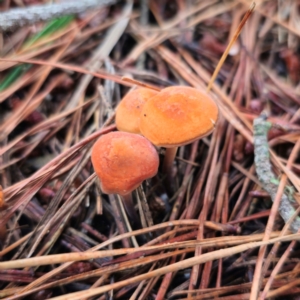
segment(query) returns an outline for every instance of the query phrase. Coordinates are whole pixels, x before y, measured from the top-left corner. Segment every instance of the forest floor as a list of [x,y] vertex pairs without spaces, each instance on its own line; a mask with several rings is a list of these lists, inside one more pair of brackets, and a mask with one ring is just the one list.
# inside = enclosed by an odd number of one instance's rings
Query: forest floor
[[[207,86],[220,59],[252,2],[247,0],[177,1],[164,0],[142,1],[111,3],[82,13],[0,32],[0,290],[0,299],[194,299],[300,299],[300,258],[298,217],[300,198],[300,105],[300,1],[260,0],[230,50],[209,92]],[[147,180],[133,193],[136,212],[141,225],[134,224],[127,215],[120,197],[103,194],[91,162],[91,147],[100,136],[117,129],[114,122],[115,108],[126,93],[138,85],[157,90],[176,85],[188,85],[208,94],[219,106],[219,118],[211,135],[179,148],[173,167],[171,192],[166,188],[161,167],[155,177]],[[2,11],[21,5],[43,4],[43,1],[13,1],[0,1]],[[269,126],[265,131],[252,127],[255,119]],[[157,148],[161,162],[166,151]],[[267,119],[258,119],[262,112]]]

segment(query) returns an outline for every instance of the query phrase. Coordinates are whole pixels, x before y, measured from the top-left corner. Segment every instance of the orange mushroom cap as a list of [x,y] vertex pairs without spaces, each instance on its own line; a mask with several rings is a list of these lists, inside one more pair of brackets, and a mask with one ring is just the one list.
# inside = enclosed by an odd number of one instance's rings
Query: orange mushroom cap
[[115,194],[124,195],[128,194],[138,187],[145,179],[155,176],[158,170],[159,162],[159,158],[156,150],[152,144],[145,138],[139,135],[123,132],[112,132],[105,135],[101,136],[93,146],[91,158],[94,169],[100,180],[102,191],[108,194]]
[[141,113],[140,122],[140,132],[155,145],[168,148],[181,146],[192,142],[209,134],[213,131],[216,122],[218,118],[218,107],[214,101],[207,95],[194,88],[182,86],[173,86],[164,89],[145,103]]
[[128,92],[117,107],[116,110],[116,119],[115,119],[118,130],[128,132],[140,134],[139,126],[139,122],[141,111],[146,101],[157,94],[159,92],[146,88],[138,88],[129,92]]

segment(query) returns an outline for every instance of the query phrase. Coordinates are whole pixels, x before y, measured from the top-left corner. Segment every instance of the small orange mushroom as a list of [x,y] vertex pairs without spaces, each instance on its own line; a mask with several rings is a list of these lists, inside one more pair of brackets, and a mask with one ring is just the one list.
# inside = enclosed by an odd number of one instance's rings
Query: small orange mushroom
[[94,145],[92,150],[91,159],[95,171],[100,180],[102,191],[107,194],[118,194],[122,196],[126,210],[131,218],[136,219],[136,215],[134,209],[131,194],[131,192],[139,186],[143,181],[156,175],[158,170],[159,162],[159,158],[155,147],[145,138],[139,135],[125,132],[112,132],[100,137]]
[[7,207],[7,203],[5,202],[3,189],[1,185],[0,186],[0,211],[6,209]]
[[117,107],[116,110],[116,118],[115,120],[118,130],[128,132],[139,134],[140,133],[139,126],[139,122],[141,111],[146,101],[157,94],[158,92],[154,90],[147,88],[138,88],[129,92],[128,92]]
[[171,168],[177,151],[177,147],[188,144],[194,141],[210,134],[215,127],[216,122],[218,118],[218,107],[214,101],[206,94],[192,87],[180,86],[173,86],[164,89],[145,103],[142,110],[140,120],[140,132],[155,145],[167,148],[163,166],[163,170],[170,176],[171,172]]

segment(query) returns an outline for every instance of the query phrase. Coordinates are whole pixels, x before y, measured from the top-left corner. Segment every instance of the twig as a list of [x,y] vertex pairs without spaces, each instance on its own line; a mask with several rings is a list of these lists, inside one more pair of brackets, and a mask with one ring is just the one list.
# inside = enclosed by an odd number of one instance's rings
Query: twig
[[96,7],[98,8],[106,5],[115,3],[115,0],[83,0],[81,1],[74,1],[57,4],[41,5],[36,5],[25,8],[20,8],[12,9],[6,12],[0,14],[0,31],[11,31],[23,26],[30,25],[38,22],[50,20],[54,18],[60,17],[65,15],[69,15],[81,13],[85,11]]
[[[275,199],[278,187],[278,180],[273,172],[269,157],[269,149],[267,137],[267,133],[271,127],[271,123],[266,121],[267,117],[266,113],[262,113],[259,117],[254,120],[254,144],[255,162],[256,170],[258,178],[261,183],[264,190],[267,191],[273,201]],[[290,202],[295,200],[293,198],[288,192],[284,192],[281,198],[281,202],[279,208],[279,212],[285,223],[292,217],[295,212],[295,210]],[[290,227],[293,233],[298,231],[300,227],[300,219],[298,216],[292,223]]]
[[232,46],[236,41],[240,34],[242,29],[254,10],[256,5],[256,3],[254,2],[252,2],[248,10],[244,16],[238,27],[235,32],[234,35],[230,41],[217,65],[213,74],[214,75],[212,75],[207,87],[207,91],[210,91],[214,82],[216,77],[217,77],[218,73],[226,58]]

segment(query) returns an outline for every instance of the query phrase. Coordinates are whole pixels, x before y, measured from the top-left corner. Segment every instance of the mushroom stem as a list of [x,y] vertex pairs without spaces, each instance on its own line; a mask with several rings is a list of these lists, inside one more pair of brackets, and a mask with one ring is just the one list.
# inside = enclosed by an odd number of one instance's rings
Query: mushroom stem
[[178,147],[173,147],[171,148],[166,148],[165,156],[164,158],[162,170],[165,175],[166,173],[166,178],[167,188],[171,190],[172,174],[172,168],[173,164],[177,151]]
[[127,194],[120,196],[122,197],[124,206],[127,213],[129,217],[132,221],[133,223],[137,225],[140,223],[139,220],[138,216],[134,208],[134,203],[132,198],[132,194],[131,192]]

